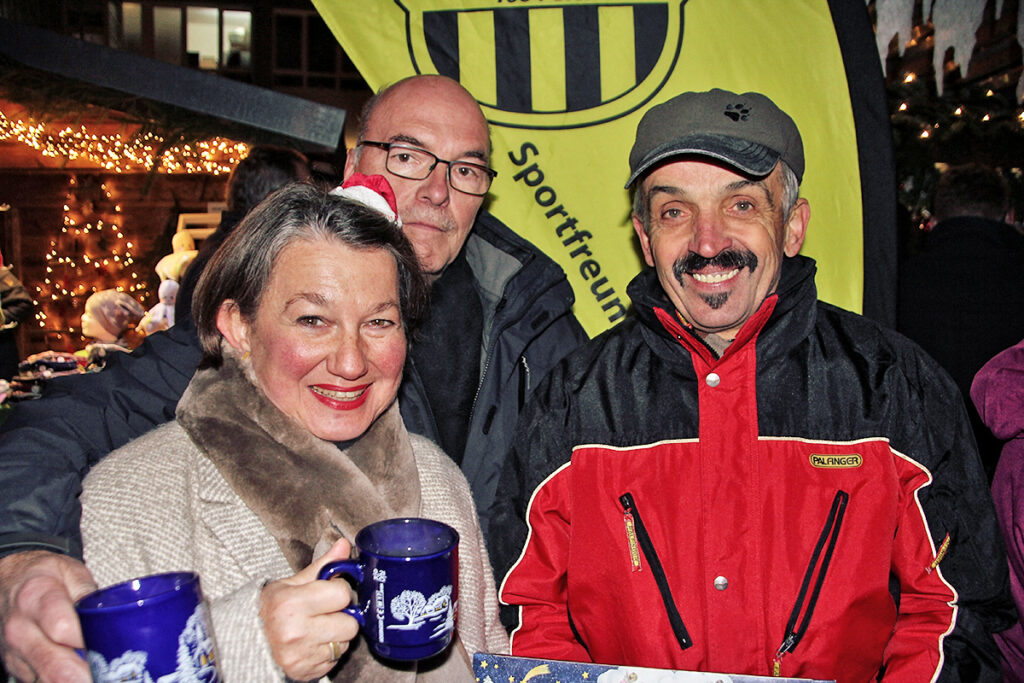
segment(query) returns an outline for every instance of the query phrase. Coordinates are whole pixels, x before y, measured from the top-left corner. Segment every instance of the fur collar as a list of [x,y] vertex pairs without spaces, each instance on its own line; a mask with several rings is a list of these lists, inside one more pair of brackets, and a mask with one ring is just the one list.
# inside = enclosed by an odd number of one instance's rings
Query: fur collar
[[193,441],[276,540],[293,570],[300,570],[325,551],[341,535],[353,543],[356,533],[368,524],[390,517],[416,516],[420,508],[419,478],[408,435],[395,401],[358,440],[341,445],[319,439],[277,409],[258,386],[250,364],[226,345],[222,367],[198,370],[177,406],[177,419]]

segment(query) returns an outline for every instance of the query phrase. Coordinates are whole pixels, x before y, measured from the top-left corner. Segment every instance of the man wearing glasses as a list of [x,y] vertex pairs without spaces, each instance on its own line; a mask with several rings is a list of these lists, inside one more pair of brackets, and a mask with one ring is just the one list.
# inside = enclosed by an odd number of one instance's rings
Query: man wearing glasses
[[489,168],[490,146],[487,124],[476,101],[456,82],[436,75],[408,78],[378,93],[364,108],[358,142],[346,161],[345,177],[355,172],[385,175],[395,192],[403,228],[431,285],[431,315],[412,342],[400,396],[403,416],[410,430],[432,437],[461,466],[473,490],[484,533],[488,534],[487,515],[523,400],[549,368],[586,338],[571,312],[572,292],[560,268],[535,248],[480,208],[496,172]]
[[[571,311],[573,293],[559,266],[480,207],[496,173],[488,167],[490,148],[487,124],[475,100],[457,82],[438,76],[419,76],[401,81],[373,97],[364,109],[359,141],[347,160],[344,173],[384,174],[395,191],[402,226],[432,284],[431,316],[412,343],[400,392],[400,406],[408,429],[436,440],[466,472],[479,513],[489,509],[519,411],[534,386],[553,365],[586,338]],[[0,442],[0,648],[9,673],[26,680],[72,682],[90,680],[87,667],[71,648],[83,645],[72,601],[93,587],[91,576],[80,562],[79,509],[76,496],[86,469],[113,449],[174,416],[174,407],[193,373],[200,357],[194,326],[177,326],[148,338],[141,348],[98,373],[73,377],[56,384],[47,399],[19,404],[5,423]]]

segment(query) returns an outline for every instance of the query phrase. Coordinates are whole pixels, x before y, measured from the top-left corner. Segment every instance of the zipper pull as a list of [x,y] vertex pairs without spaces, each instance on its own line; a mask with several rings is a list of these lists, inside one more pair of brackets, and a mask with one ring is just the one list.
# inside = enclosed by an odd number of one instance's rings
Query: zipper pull
[[625,530],[627,539],[632,567],[633,572],[641,571],[640,556],[636,534],[634,520],[631,512],[627,511],[624,515]]
[[640,553],[634,519],[632,514],[633,506],[633,500],[631,494],[627,493],[619,497],[620,503],[624,511],[624,522],[631,563],[633,572],[641,572]]
[[933,561],[929,565],[926,570],[928,574],[932,573],[947,554],[951,541],[950,533],[947,533],[939,548]]
[[779,647],[773,660],[773,677],[781,677],[781,663],[782,657],[790,651],[793,647],[797,636],[793,633],[789,633],[785,638],[781,645]]

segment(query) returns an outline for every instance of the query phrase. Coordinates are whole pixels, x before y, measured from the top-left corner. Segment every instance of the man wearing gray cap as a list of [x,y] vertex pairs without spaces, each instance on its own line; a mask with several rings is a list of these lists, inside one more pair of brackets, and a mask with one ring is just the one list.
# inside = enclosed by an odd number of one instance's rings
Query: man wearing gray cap
[[519,612],[511,646],[514,655],[679,669],[852,681],[999,680],[998,655],[990,634],[1014,622],[1003,545],[962,402],[951,379],[913,343],[857,315],[816,300],[814,261],[799,255],[811,212],[799,194],[804,165],[801,137],[793,120],[762,94],[715,91],[680,95],[648,111],[638,126],[627,186],[635,188],[634,225],[648,266],[628,286],[635,314],[564,360],[540,386],[523,414],[494,509],[491,558],[506,575],[500,598]]

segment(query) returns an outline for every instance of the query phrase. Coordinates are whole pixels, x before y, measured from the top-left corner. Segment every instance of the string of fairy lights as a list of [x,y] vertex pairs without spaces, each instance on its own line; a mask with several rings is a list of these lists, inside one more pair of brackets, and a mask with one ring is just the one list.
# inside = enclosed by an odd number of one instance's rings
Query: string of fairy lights
[[75,128],[68,126],[52,131],[47,124],[19,118],[11,118],[0,110],[0,141],[14,140],[38,151],[44,156],[56,159],[87,160],[106,170],[119,173],[143,170],[170,173],[204,173],[217,175],[229,173],[248,152],[248,145],[218,137],[209,140],[171,145],[159,153],[166,141],[163,137],[150,131],[140,131],[127,136],[91,133],[84,124]]
[[[919,133],[919,137],[926,140],[932,137],[933,131],[941,126],[941,122],[927,122],[923,124]],[[952,116],[957,118],[966,116],[969,110],[963,105],[957,105],[951,112]],[[904,75],[902,80],[906,86],[917,82],[916,74],[911,72]],[[910,109],[910,103],[904,98],[897,107],[897,113],[907,113]],[[986,111],[978,117],[978,121],[985,123],[993,121],[993,112]],[[1024,110],[1019,109],[1015,112],[1015,117],[1020,125],[1024,127]],[[984,98],[992,98],[997,94],[990,88],[984,91]]]

